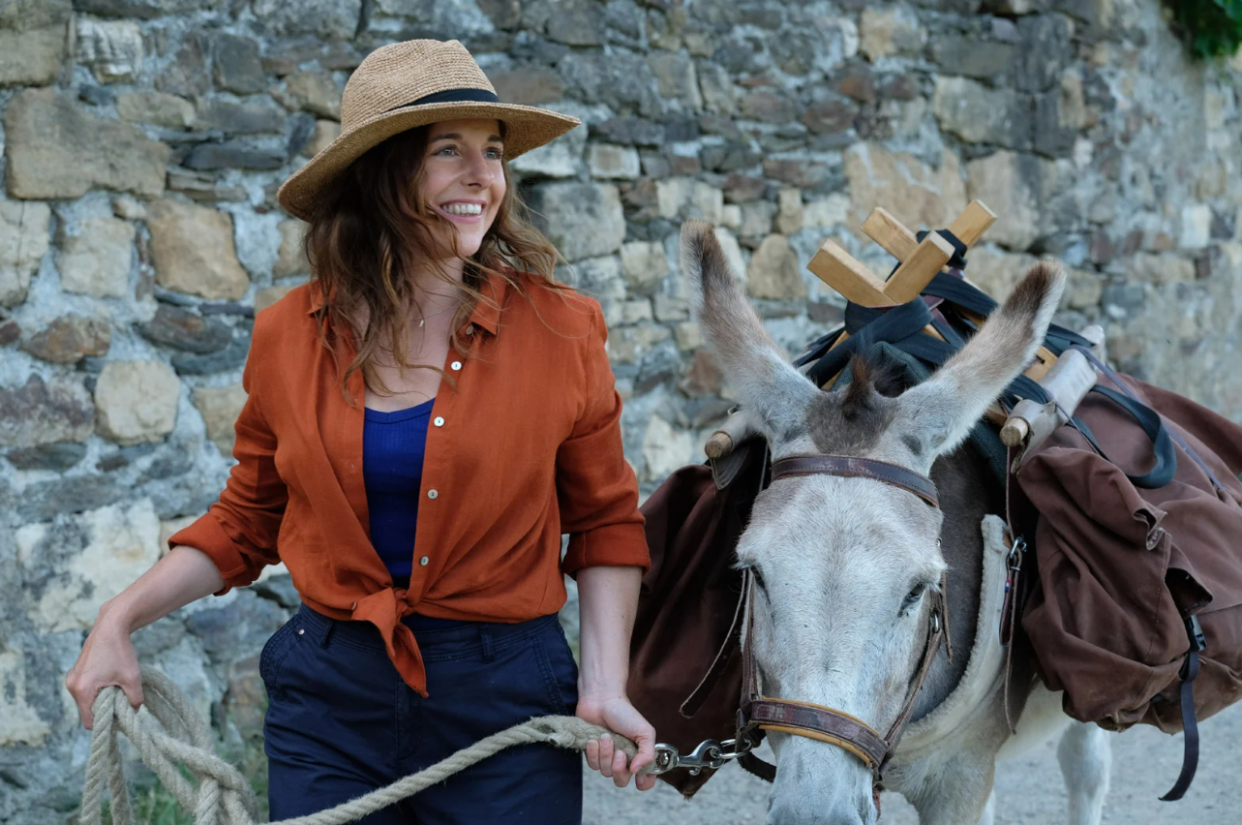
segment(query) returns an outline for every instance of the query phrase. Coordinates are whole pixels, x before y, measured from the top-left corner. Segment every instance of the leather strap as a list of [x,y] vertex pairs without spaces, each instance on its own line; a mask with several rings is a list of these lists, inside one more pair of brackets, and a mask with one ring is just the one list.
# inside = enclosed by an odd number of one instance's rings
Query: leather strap
[[772,464],[771,480],[785,477],[823,474],[844,477],[863,477],[883,482],[915,494],[932,506],[939,508],[937,488],[930,478],[896,464],[867,458],[816,454],[788,456],[775,460]]
[[804,736],[838,746],[854,754],[873,770],[877,770],[888,750],[888,744],[880,734],[860,719],[836,710],[809,703],[767,698],[751,702],[750,717],[763,730],[781,732]]

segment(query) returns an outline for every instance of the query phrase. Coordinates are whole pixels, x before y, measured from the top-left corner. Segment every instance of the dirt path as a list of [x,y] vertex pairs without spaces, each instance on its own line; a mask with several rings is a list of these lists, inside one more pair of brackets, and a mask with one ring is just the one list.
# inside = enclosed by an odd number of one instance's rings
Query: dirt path
[[[1145,726],[1111,738],[1113,749],[1112,783],[1103,823],[1119,825],[1234,825],[1242,820],[1242,704],[1236,705],[1203,724],[1201,758],[1197,779],[1184,801],[1164,804],[1156,799],[1171,787],[1179,772],[1182,753],[1182,737],[1171,737]],[[631,788],[620,791],[600,775],[587,773],[584,825],[763,825],[769,786],[733,765],[718,775],[689,803],[662,783],[649,793],[639,794]],[[1049,741],[1022,758],[998,766],[996,825],[1048,825],[1065,821],[1065,793],[1055,754],[1056,741]],[[904,800],[890,793],[884,799],[883,825],[917,825],[917,815]]]

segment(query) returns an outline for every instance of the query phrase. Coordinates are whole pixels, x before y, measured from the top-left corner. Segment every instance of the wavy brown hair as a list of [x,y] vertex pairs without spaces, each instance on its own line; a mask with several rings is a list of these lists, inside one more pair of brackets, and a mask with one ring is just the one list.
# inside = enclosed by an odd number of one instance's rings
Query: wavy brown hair
[[[495,217],[476,254],[466,259],[461,285],[438,263],[448,255],[458,256],[455,226],[430,208],[420,195],[418,185],[430,127],[424,126],[398,134],[370,149],[335,180],[311,215],[304,243],[314,282],[318,281],[325,304],[318,314],[321,343],[340,359],[330,330],[337,324],[348,323],[358,344],[356,357],[341,374],[342,392],[352,406],[346,387],[351,374],[361,369],[368,386],[379,392],[390,392],[374,368],[377,355],[387,347],[401,368],[425,368],[444,374],[439,365],[409,363],[403,344],[411,307],[420,310],[414,291],[414,273],[427,268],[446,284],[465,293],[452,322],[451,346],[464,355],[468,348],[457,332],[479,302],[495,303],[479,289],[489,276],[498,275],[524,295],[523,280],[554,289],[565,288],[552,278],[559,257],[554,246],[530,222],[528,208],[515,191],[507,162],[502,163],[507,187]],[[448,226],[451,249],[443,249],[435,228]]]

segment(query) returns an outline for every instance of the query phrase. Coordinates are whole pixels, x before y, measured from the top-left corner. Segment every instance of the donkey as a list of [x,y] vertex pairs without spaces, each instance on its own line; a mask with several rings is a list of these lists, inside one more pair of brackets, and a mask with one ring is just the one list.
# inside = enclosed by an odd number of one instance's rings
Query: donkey
[[[787,362],[738,286],[709,225],[693,221],[682,228],[682,265],[705,336],[753,428],[767,440],[773,460],[795,455],[824,454],[882,460],[932,478],[939,493],[940,510],[898,487],[871,479],[817,474],[776,478],[754,503],[751,519],[737,546],[738,564],[752,573],[755,589],[744,645],[757,666],[763,694],[839,709],[883,732],[898,718],[924,649],[925,633],[945,573],[952,658],[941,648],[915,701],[911,718],[915,725],[938,708],[962,680],[975,639],[984,549],[980,520],[1002,506],[973,456],[958,448],[992,401],[1032,361],[1062,294],[1065,276],[1054,265],[1037,264],[973,339],[927,381],[893,397],[881,393],[863,361],[855,360],[854,381],[834,392],[822,392]],[[991,824],[994,765],[1002,751],[1015,753],[1063,730],[1058,756],[1069,793],[1070,825],[1099,825],[1111,759],[1103,730],[1071,721],[1060,709],[1059,695],[1033,685],[1013,737],[1006,719],[1002,684],[998,681],[969,702],[957,731],[915,754],[899,746],[883,777],[884,789],[900,792],[915,807],[924,825]],[[774,732],[769,734],[778,764],[766,821],[772,825],[873,825],[879,815],[873,772],[852,752],[803,736]]]

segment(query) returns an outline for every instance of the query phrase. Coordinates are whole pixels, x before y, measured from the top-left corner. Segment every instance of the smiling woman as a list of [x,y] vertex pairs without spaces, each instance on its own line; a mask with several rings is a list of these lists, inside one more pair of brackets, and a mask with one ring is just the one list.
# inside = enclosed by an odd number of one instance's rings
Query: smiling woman
[[[635,476],[622,456],[619,398],[604,345],[606,332],[599,304],[552,280],[557,251],[527,220],[505,162],[570,130],[577,120],[543,110],[499,102],[489,81],[459,42],[412,41],[379,48],[361,63],[344,91],[342,135],[283,184],[281,206],[309,223],[306,246],[314,278],[257,316],[243,383],[249,396],[237,422],[236,465],[218,503],[202,518],[170,538],[171,553],[104,608],[67,683],[87,723],[100,686],[122,685],[134,706],[143,702],[129,633],[198,598],[252,583],[266,564],[285,562],[304,605],[269,641],[259,663],[270,700],[264,728],[272,819],[306,816],[384,786],[531,716],[572,713],[623,734],[641,745],[632,763],[606,737],[587,745],[587,762],[621,787],[654,756],[654,731],[626,698],[629,642],[641,576],[649,562]],[[364,821],[368,825],[423,823],[576,823],[581,821],[581,768],[576,755],[546,745],[513,749]],[[566,600],[563,574],[578,577],[581,616],[580,674],[555,616]],[[635,784],[649,790],[656,778],[644,775]],[[571,537],[562,560],[561,532]]]

